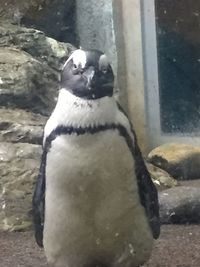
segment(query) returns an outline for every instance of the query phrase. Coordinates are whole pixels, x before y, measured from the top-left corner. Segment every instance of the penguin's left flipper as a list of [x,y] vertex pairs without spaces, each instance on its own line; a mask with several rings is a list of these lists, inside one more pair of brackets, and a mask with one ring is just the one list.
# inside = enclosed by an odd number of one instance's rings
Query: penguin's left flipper
[[35,236],[37,244],[41,247],[43,247],[43,233],[44,219],[45,199],[45,178],[46,158],[46,153],[44,149],[42,156],[41,163],[38,176],[37,179],[32,203],[33,207],[33,219],[35,231]]
[[126,140],[127,144],[131,151],[133,158],[135,162],[135,169],[140,199],[140,201],[145,210],[152,233],[153,237],[156,239],[159,237],[160,233],[160,227],[159,208],[158,195],[157,190],[154,184],[153,183],[150,175],[145,164],[143,157],[137,142],[137,139],[133,126],[129,120],[127,115],[126,113],[118,102],[117,103],[118,109],[122,112],[129,122],[133,138],[129,135],[127,131],[123,129],[120,130],[122,136],[124,136]]
[[140,199],[141,203],[145,209],[146,215],[148,219],[151,229],[153,237],[156,239],[159,237],[160,233],[160,227],[159,210],[159,206],[157,189],[153,183],[144,161],[140,150],[137,144],[137,141],[135,141],[134,153],[135,163],[135,169],[136,173]]

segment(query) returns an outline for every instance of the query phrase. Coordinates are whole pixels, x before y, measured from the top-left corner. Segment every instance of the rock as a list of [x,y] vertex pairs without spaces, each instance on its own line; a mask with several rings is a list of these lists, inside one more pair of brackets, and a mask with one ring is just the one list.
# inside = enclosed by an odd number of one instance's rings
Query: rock
[[15,25],[0,22],[0,106],[4,106],[14,108],[20,108],[27,109],[40,114],[47,115],[51,112],[55,105],[59,84],[59,74],[64,62],[65,62],[71,52],[75,48],[71,45],[58,42],[51,38],[46,37],[42,32],[33,29],[29,29]]
[[171,176],[179,180],[183,180],[194,179],[200,178],[200,147],[186,144],[170,143],[168,143],[160,146],[151,151],[148,156],[148,161],[153,164],[168,172]]
[[33,27],[43,31],[49,36],[61,41],[75,43],[76,39],[75,28],[75,0],[33,0],[29,1],[25,0],[16,1],[10,0],[0,0],[0,9],[1,19],[8,20],[16,24],[23,24],[29,27]]
[[1,18],[5,20],[8,19],[14,21],[12,22],[20,23],[20,21],[23,16],[27,11],[33,9],[31,8],[36,8],[36,9],[44,2],[46,1],[42,0],[33,0],[29,1],[23,0],[18,1],[8,0],[0,0],[0,8]]
[[187,186],[188,188],[188,186],[193,187],[200,188],[200,179],[195,179],[197,180],[185,180],[179,181],[179,185],[183,186]]
[[47,119],[46,115],[50,114],[54,108],[59,87],[59,75],[63,65],[69,55],[75,48],[69,44],[59,42],[47,36],[41,31],[31,28],[26,28],[21,26],[22,22],[44,30],[46,33],[59,39],[68,40],[69,35],[65,35],[71,30],[67,23],[69,17],[68,12],[74,5],[74,0],[33,0],[29,1],[23,0],[18,1],[8,0],[0,0],[0,108],[0,207],[0,230],[22,231],[31,227],[32,198],[33,188],[40,164],[42,138],[44,125]]
[[157,167],[152,164],[148,163],[146,163],[147,168],[151,175],[151,177],[158,190],[162,190],[173,187],[178,185],[178,182],[165,171]]
[[19,109],[13,109],[15,110],[10,109],[0,108],[0,119],[1,117],[0,126],[0,142],[14,142],[37,144],[42,144],[43,129],[47,119],[47,117],[46,117],[23,110]]
[[3,22],[0,22],[0,46],[5,47],[13,47],[24,51],[30,54],[34,58],[43,63],[45,63],[53,69],[57,71],[60,71],[64,63],[68,57],[71,52],[75,49],[71,44],[63,43],[57,41],[51,38],[46,37],[44,33],[38,30],[18,26]]
[[32,58],[29,54],[13,48],[0,48],[0,106],[25,108],[42,114],[49,114],[55,106],[55,102],[58,88],[58,84],[57,82],[58,78],[56,74],[49,68],[38,61]]
[[182,186],[177,187],[165,190],[159,193],[160,215],[161,223],[166,224],[170,224],[174,223],[175,224],[195,223],[200,223],[200,192],[199,188]]
[[33,27],[43,31],[49,36],[57,40],[65,42],[69,42],[73,44],[77,43],[76,31],[75,22],[75,0],[54,0],[52,1],[45,1],[46,3],[42,5],[37,9],[34,10],[32,9],[23,15],[21,23],[29,27]]
[[0,143],[0,203],[1,207],[0,218],[0,230],[22,230],[31,226],[31,206],[33,187],[38,172],[41,153],[41,146],[33,144],[21,143],[12,144],[14,143],[3,142],[5,143]]

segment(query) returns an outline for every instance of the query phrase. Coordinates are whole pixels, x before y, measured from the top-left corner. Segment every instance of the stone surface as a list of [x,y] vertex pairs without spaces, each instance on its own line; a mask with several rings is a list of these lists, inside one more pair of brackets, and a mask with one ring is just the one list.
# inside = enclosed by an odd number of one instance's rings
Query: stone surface
[[146,163],[147,168],[151,175],[151,177],[158,190],[162,190],[173,187],[178,185],[178,181],[176,180],[165,171],[154,165],[149,163]]
[[200,188],[200,179],[196,179],[194,180],[185,180],[179,181],[179,184],[182,186],[186,186],[189,187],[187,186],[193,187]]
[[[0,119],[0,230],[13,230],[20,231],[28,228],[32,225],[31,220],[31,216],[33,185],[37,176],[40,163],[41,149],[43,130],[47,117],[52,111],[55,105],[59,87],[59,75],[63,65],[71,52],[75,49],[71,44],[56,41],[61,40],[65,41],[75,37],[74,32],[71,28],[73,21],[70,16],[73,16],[74,0],[0,0]],[[22,23],[34,28],[22,27]],[[50,38],[55,37],[57,40]]]
[[46,37],[42,32],[33,29],[29,29],[15,25],[0,22],[0,106],[25,108],[41,114],[49,114],[54,107],[58,91],[59,74],[64,62],[65,62],[71,52],[75,48],[71,45],[58,42],[51,38]]
[[73,0],[17,0],[0,0],[0,9],[1,19],[8,20],[16,24],[23,24],[29,27],[33,27],[43,31],[49,36],[56,39],[56,40],[68,42],[75,43],[76,39],[75,28],[75,1]]
[[[31,227],[32,223],[31,215],[33,186],[37,175],[40,163],[41,148],[43,129],[47,117],[42,115],[49,115],[54,108],[59,87],[59,73],[70,52],[75,49],[72,45],[61,43],[51,38],[45,36],[43,32],[33,29],[29,29],[0,20],[0,119],[0,219],[0,230],[13,230],[20,231]],[[26,1],[27,5],[33,2]],[[13,3],[8,1],[8,5]],[[16,4],[16,12],[18,6]],[[0,11],[2,7],[0,4]]]
[[0,204],[1,207],[0,212],[0,230],[23,230],[31,226],[31,204],[33,188],[33,185],[38,172],[41,152],[41,146],[32,144],[22,143],[16,143],[16,144],[5,142],[1,142],[0,145]]
[[148,161],[166,171],[172,176],[177,179],[182,180],[195,179],[200,178],[200,147],[186,144],[172,143],[167,143],[156,148],[149,153],[148,157]]
[[45,115],[50,113],[55,105],[55,100],[57,96],[58,88],[59,74],[64,62],[65,62],[69,55],[75,48],[69,44],[58,42],[51,38],[46,37],[44,33],[40,31],[26,28],[10,24],[11,23],[0,22],[0,102],[0,106],[15,107],[25,108]]
[[22,27],[18,25],[13,25],[9,23],[1,22],[0,20],[0,47],[13,47],[24,51],[30,54],[34,58],[43,63],[45,63],[53,69],[59,71],[70,53],[75,49],[71,44],[59,42],[51,38],[47,37],[44,33],[40,31],[35,29]]
[[0,142],[12,142],[16,143],[16,142],[36,144],[42,144],[43,129],[47,119],[47,117],[46,117],[23,110],[19,109],[13,109],[15,110],[10,109],[0,108]]
[[32,0],[28,1],[24,0],[0,0],[0,8],[1,18],[5,20],[8,19],[14,21],[12,22],[20,23],[21,19],[26,12],[28,12],[28,10],[40,8],[39,7],[43,2],[47,2],[44,0]]
[[190,186],[179,186],[177,187],[165,190],[159,193],[160,213],[161,223],[165,224],[169,224],[173,223],[177,224],[194,223],[200,223],[200,189]]
[[12,48],[0,48],[0,106],[15,107],[23,108],[31,110],[38,113],[47,114],[52,110],[55,105],[55,100],[57,93],[58,89],[57,76],[52,70],[40,62],[32,58],[29,54],[19,50]]

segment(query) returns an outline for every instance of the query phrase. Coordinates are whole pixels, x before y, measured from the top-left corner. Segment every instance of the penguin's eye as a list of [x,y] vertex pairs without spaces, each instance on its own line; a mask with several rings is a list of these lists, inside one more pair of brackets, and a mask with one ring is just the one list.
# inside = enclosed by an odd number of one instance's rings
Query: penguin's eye
[[74,63],[73,64],[73,68],[76,69],[79,67]]
[[101,71],[104,75],[105,74],[107,73],[107,68],[102,68]]
[[73,63],[72,70],[73,74],[75,75],[79,74],[79,66],[78,68],[77,64]]

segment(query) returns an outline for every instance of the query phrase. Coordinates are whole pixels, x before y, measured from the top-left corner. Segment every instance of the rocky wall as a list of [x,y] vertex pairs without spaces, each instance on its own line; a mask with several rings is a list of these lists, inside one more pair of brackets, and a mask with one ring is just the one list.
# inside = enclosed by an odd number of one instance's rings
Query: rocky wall
[[55,105],[59,87],[58,88],[59,75],[61,68],[71,51],[75,49],[71,44],[60,42],[47,36],[41,31],[32,28],[28,28],[1,18],[0,23],[0,230],[23,230],[31,227],[31,202],[33,190],[33,186],[37,175],[40,162],[43,128],[48,117]]

